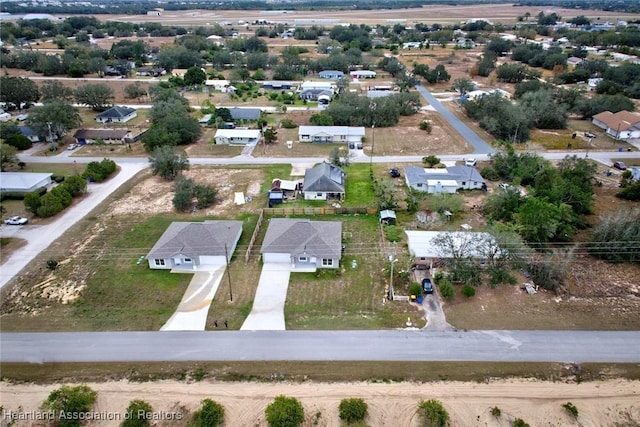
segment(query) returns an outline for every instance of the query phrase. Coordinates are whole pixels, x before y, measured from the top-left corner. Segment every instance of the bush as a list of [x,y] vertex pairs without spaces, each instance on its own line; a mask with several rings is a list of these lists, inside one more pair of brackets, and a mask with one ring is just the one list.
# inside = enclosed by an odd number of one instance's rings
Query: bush
[[42,409],[54,412],[59,416],[63,414],[66,418],[59,418],[57,425],[63,427],[71,427],[80,426],[82,421],[82,414],[89,412],[96,401],[97,397],[97,392],[85,385],[79,386],[63,386],[51,392],[46,400],[42,403]]
[[268,405],[265,411],[267,421],[270,427],[297,427],[304,421],[304,411],[302,406],[298,399],[291,397],[287,397],[283,395],[278,395],[271,404]]
[[62,175],[52,175],[51,178],[51,180],[57,183],[62,183],[65,179],[66,178]]
[[434,281],[437,283],[438,283],[444,278],[444,274],[442,271],[438,270],[433,276]]
[[348,423],[353,423],[358,421],[362,421],[367,416],[368,406],[364,400],[360,398],[350,398],[341,400],[339,407],[339,415],[340,419]]
[[570,402],[568,402],[562,405],[567,411],[570,414],[575,418],[579,417],[578,416],[578,410],[576,406]]
[[24,195],[24,205],[26,210],[31,213],[36,214],[41,205],[41,195],[38,191],[34,191]]
[[476,292],[475,288],[472,286],[468,285],[464,285],[461,292],[462,294],[463,295],[468,298],[475,296]]
[[491,408],[490,412],[491,414],[492,415],[497,418],[501,417],[501,410],[499,407],[495,406],[496,407]]
[[430,155],[422,158],[422,162],[429,167],[432,167],[440,163],[440,158],[434,155]]
[[46,263],[48,269],[53,271],[54,270],[56,269],[58,265],[58,261],[54,259],[48,259]]
[[217,402],[210,399],[204,399],[201,403],[201,407],[194,415],[194,427],[216,427],[222,424],[224,420],[225,411],[223,406]]
[[419,127],[420,129],[425,131],[430,134],[431,134],[432,130],[432,125],[430,121],[428,120],[424,120],[420,123]]
[[454,287],[448,279],[441,279],[438,286],[439,286],[440,293],[442,297],[446,299],[450,299],[454,297],[455,295],[455,289]]
[[415,295],[417,296],[422,294],[422,288],[421,284],[417,283],[413,283],[410,287],[409,290],[409,294],[411,295]]
[[519,418],[516,418],[513,422],[513,427],[530,427],[530,425],[523,420]]
[[126,410],[127,415],[125,420],[122,424],[122,427],[143,427],[150,426],[151,415],[153,411],[152,407],[149,403],[142,400],[132,400]]
[[418,405],[418,414],[421,419],[421,425],[427,427],[445,427],[448,425],[449,415],[440,401],[433,399],[426,401],[420,401]]
[[298,126],[297,124],[290,119],[286,118],[281,120],[281,124],[283,128],[290,129],[297,128]]
[[487,180],[493,181],[497,181],[500,177],[497,171],[491,167],[485,167],[481,169],[480,173],[483,178]]

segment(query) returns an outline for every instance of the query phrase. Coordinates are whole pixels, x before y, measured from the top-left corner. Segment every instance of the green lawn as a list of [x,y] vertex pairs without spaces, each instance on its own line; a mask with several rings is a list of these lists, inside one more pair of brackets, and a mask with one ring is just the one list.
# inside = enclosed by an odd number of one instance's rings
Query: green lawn
[[376,200],[371,183],[369,164],[358,163],[352,164],[345,169],[346,178],[345,187],[345,199],[343,203],[344,207],[376,207]]

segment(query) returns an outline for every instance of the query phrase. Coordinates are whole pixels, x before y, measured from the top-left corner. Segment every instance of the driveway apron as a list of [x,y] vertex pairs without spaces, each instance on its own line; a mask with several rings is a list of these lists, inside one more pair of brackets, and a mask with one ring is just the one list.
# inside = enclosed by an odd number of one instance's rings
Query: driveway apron
[[207,271],[196,271],[176,311],[161,328],[161,331],[204,331],[209,309],[220,283],[226,266],[213,266]]
[[267,263],[263,266],[256,293],[252,310],[240,329],[242,330],[285,330],[284,306],[289,282],[291,265],[287,264]]

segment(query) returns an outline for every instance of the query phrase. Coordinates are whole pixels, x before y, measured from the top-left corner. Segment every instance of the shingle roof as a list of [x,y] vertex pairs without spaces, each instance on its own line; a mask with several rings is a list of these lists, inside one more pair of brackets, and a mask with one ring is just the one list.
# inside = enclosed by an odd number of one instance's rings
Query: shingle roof
[[327,258],[339,258],[341,254],[342,223],[338,221],[312,221],[305,219],[272,218],[270,222],[261,248],[261,253],[288,253],[294,255],[300,255],[306,253],[312,256]]
[[126,129],[79,129],[73,134],[74,138],[79,139],[94,139],[98,138],[109,139],[115,139],[122,140],[130,131]]
[[603,122],[610,130],[623,131],[640,124],[640,115],[624,110],[616,113],[612,113],[608,110],[593,116],[593,119]]
[[105,119],[123,118],[137,111],[133,108],[122,106],[115,106],[97,115],[96,118]]
[[242,108],[234,107],[229,109],[229,113],[230,111],[231,117],[235,120],[258,120],[262,112],[260,108]]
[[215,220],[217,221],[193,222],[172,222],[167,229],[153,247],[146,257],[150,259],[165,259],[179,254],[193,258],[204,255],[215,256],[224,256],[226,243],[228,256],[231,258],[242,230],[242,221],[235,221]]
[[333,165],[327,163],[323,163],[310,169],[306,169],[303,185],[303,191],[316,192],[344,193],[344,174],[343,170]]
[[19,130],[22,134],[23,135],[27,137],[33,136],[37,136],[37,135],[31,127],[22,125],[18,125],[20,126],[17,126]]
[[360,127],[340,126],[309,126],[303,125],[299,127],[298,132],[299,136],[306,135],[315,136],[313,135],[324,134],[335,136],[365,136],[365,128],[361,126]]

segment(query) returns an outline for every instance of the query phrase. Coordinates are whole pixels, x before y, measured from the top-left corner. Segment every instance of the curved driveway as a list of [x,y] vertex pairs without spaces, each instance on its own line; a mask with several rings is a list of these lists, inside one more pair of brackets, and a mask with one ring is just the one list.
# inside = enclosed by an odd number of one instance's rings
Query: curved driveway
[[385,330],[381,331],[295,331],[149,332],[47,333],[1,333],[0,363],[17,362],[40,363],[71,362],[162,361],[281,361],[286,360],[333,361],[485,361],[516,362],[603,362],[640,363],[640,331],[619,332],[607,331],[468,331],[430,332],[411,330]]

